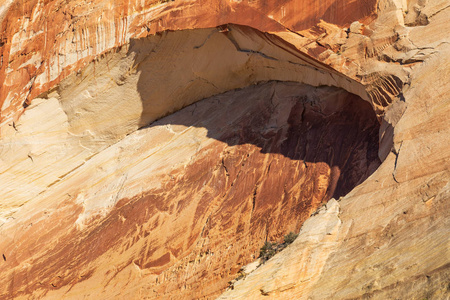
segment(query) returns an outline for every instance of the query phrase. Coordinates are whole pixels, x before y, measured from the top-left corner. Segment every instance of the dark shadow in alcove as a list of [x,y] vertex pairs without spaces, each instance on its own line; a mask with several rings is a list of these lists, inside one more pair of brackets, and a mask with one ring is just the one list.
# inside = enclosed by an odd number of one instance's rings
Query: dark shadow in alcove
[[[139,75],[137,86],[143,108],[140,124],[141,128],[156,126],[175,125],[206,127],[208,137],[232,145],[252,144],[260,148],[262,153],[277,153],[294,160],[300,160],[309,163],[325,162],[332,170],[331,181],[327,197],[342,197],[376,170],[380,164],[378,150],[379,123],[371,105],[359,97],[338,88],[328,87],[314,87],[298,83],[298,93],[289,94],[297,99],[287,114],[285,124],[277,124],[278,128],[274,128],[270,121],[275,110],[270,97],[276,97],[276,84],[261,85],[262,91],[252,84],[264,82],[256,77],[263,73],[266,77],[282,81],[299,81],[296,72],[303,72],[317,81],[335,80],[336,84],[359,84],[299,51],[292,45],[276,36],[261,32],[249,27],[234,25],[226,25],[215,28],[190,30],[179,32],[164,32],[147,38],[132,40],[129,52],[135,55],[135,67]],[[232,107],[219,106],[214,112],[200,116],[197,112],[219,98],[251,98],[252,93],[245,90],[254,88],[255,95],[268,96],[267,103],[247,112],[249,117],[234,119],[239,112],[239,101]],[[182,108],[193,102],[197,103],[149,125],[149,121]],[[237,86],[243,89],[219,95],[231,86]],[[220,120],[235,119],[233,126],[227,123],[218,128]],[[295,68],[290,71],[293,77],[285,76],[283,68]],[[225,84],[219,80],[233,82]],[[222,85],[218,88],[214,83]]]
[[[378,146],[379,122],[370,104],[355,95],[334,87],[313,87],[298,83],[273,81],[231,91],[202,100],[142,128],[145,129],[160,126],[182,125],[188,127],[201,127],[206,129],[208,137],[225,143],[229,146],[251,144],[260,148],[260,153],[277,153],[294,160],[300,160],[307,164],[312,163],[324,162],[332,169],[332,177],[337,175],[336,182],[330,184],[331,193],[328,198],[333,197],[337,199],[345,195],[374,172],[380,164],[378,156]],[[285,123],[276,123],[284,119]]]

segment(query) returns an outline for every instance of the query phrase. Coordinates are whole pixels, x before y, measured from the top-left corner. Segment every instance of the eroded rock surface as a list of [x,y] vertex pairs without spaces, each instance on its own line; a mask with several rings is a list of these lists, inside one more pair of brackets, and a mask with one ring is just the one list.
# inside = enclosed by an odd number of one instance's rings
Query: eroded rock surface
[[[396,27],[400,37],[391,46],[386,45],[383,51],[408,44],[419,59],[409,62],[404,54],[398,53],[403,66],[410,74],[408,86],[403,88],[402,101],[391,104],[385,113],[380,133],[380,154],[386,158],[377,171],[368,179],[340,201],[338,219],[335,212],[336,203],[331,199],[328,208],[310,219],[303,227],[297,240],[286,250],[278,254],[274,258],[241,281],[236,282],[233,290],[227,291],[218,299],[279,299],[287,298],[310,299],[392,299],[397,297],[411,299],[448,299],[450,271],[449,208],[450,175],[448,171],[450,166],[448,116],[450,105],[448,94],[449,86],[444,78],[448,78],[450,67],[448,39],[440,36],[440,30],[448,25],[449,16],[448,5],[438,1],[429,1],[427,12],[434,11],[426,26],[416,27]],[[383,150],[383,139],[392,139],[393,147],[390,152]],[[334,224],[331,231],[327,226]],[[319,227],[314,228],[311,223]]]
[[[446,299],[449,292],[449,135],[449,6],[446,1],[292,1],[276,2],[242,1],[84,1],[6,1],[0,1],[1,36],[0,109],[0,254],[0,295],[4,298],[215,298],[221,294],[242,266],[254,260],[264,240],[279,240],[286,232],[302,230],[297,241],[219,296],[224,299],[259,298],[350,299],[370,297],[379,298]],[[309,218],[325,202],[326,206]]]
[[[131,46],[107,54],[78,73],[71,74],[57,86],[34,100],[30,107],[17,122],[13,123],[3,137],[2,159],[5,163],[0,174],[0,180],[6,183],[5,195],[0,216],[9,217],[21,206],[41,193],[100,151],[122,139],[127,135],[163,116],[204,98],[230,90],[269,80],[296,81],[316,86],[331,85],[344,88],[368,100],[368,95],[361,84],[310,58],[274,35],[266,34],[248,27],[229,25],[218,28],[171,32],[132,41]],[[50,114],[45,124],[35,125],[43,114]],[[21,171],[31,167],[34,171],[25,173]]]
[[199,28],[208,28],[230,23],[245,25],[264,31],[285,32],[308,29],[316,24],[320,19],[340,25],[349,24],[355,20],[369,20],[374,16],[375,6],[374,0],[364,2],[346,1],[337,2],[330,0],[320,2],[297,0],[279,2],[199,0],[186,1],[124,0],[119,1],[99,0],[86,2],[59,0],[46,1],[38,0],[21,1],[7,0],[1,2],[0,18],[2,35],[0,41],[1,50],[0,79],[2,86],[0,93],[0,105],[2,113],[0,121],[4,124],[16,119],[33,98],[53,87],[62,79],[86,66],[89,62],[114,48],[129,44],[131,38],[139,38],[167,30],[177,30]]
[[[158,297],[202,297],[217,294],[243,265],[254,260],[264,239],[279,239],[290,230],[296,231],[316,208],[331,197],[344,195],[378,167],[377,145],[379,124],[370,105],[356,96],[335,88],[318,88],[292,83],[267,83],[223,94],[197,103],[132,134],[98,154],[42,194],[26,208],[15,213],[17,220],[4,224],[4,233],[10,232],[8,228],[22,228],[2,241],[8,271],[2,272],[3,280],[11,283],[2,290],[2,295],[19,296],[25,294],[74,297],[84,290],[123,297],[140,291],[146,295]],[[39,248],[41,239],[54,245],[50,256],[47,248]],[[13,247],[18,243],[30,252],[19,254]],[[140,275],[148,279],[139,281]]]

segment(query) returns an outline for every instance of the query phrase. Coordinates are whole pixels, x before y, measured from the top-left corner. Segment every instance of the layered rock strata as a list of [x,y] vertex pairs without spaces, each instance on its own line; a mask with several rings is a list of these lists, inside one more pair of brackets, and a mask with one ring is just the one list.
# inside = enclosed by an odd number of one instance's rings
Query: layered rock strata
[[[398,297],[444,299],[448,293],[449,263],[448,201],[450,164],[448,119],[449,107],[449,5],[444,1],[381,1],[376,2],[288,1],[281,3],[251,2],[178,1],[163,3],[140,1],[1,1],[0,131],[0,183],[2,190],[0,211],[0,249],[3,258],[0,276],[0,296],[7,298],[109,298],[213,298],[220,294],[243,265],[253,260],[264,241],[280,239],[287,231],[297,230],[322,203],[335,197],[302,227],[298,240],[220,297],[226,299],[253,298],[329,298],[348,299],[370,297],[382,299]],[[154,121],[187,106],[174,115]]]
[[[56,297],[75,297],[81,293],[127,297],[138,294],[157,297],[184,297],[193,298],[216,295],[231,280],[240,267],[257,256],[261,241],[279,239],[290,230],[296,231],[315,209],[330,197],[344,195],[378,167],[377,143],[379,124],[370,105],[356,96],[335,88],[318,88],[292,83],[268,83],[224,94],[199,102],[130,135],[96,155],[41,194],[14,215],[17,221],[7,222],[2,228],[5,235],[1,243],[6,259],[1,281],[8,282],[1,295],[13,297],[25,295]],[[44,102],[27,111],[38,109]],[[20,229],[13,233],[12,228]]]
[[214,27],[229,23],[251,26],[262,31],[281,32],[287,33],[310,28],[322,19],[333,24],[347,25],[356,20],[367,21],[375,16],[375,0],[370,0],[363,3],[352,1],[337,2],[330,0],[318,2],[301,0],[278,2],[198,0],[187,1],[123,0],[118,1],[100,0],[86,2],[57,0],[47,1],[37,0],[15,1],[7,0],[2,3],[0,14],[1,28],[1,55],[0,78],[2,88],[0,92],[1,122],[8,125],[18,117],[33,98],[53,87],[67,76],[79,70],[98,57],[112,49],[128,44],[132,38],[139,38],[167,30],[177,30]]

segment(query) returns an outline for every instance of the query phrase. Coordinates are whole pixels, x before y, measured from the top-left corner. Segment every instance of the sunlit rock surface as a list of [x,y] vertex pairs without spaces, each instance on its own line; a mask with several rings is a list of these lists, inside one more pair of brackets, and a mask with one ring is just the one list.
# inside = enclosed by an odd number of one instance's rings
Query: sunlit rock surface
[[[339,299],[372,298],[448,299],[450,270],[449,177],[450,162],[449,141],[450,6],[444,1],[290,1],[280,2],[216,1],[9,1],[0,1],[0,105],[0,298],[60,298],[243,299]],[[297,241],[226,290],[243,266],[256,260],[264,240],[281,241],[286,232],[301,230]]]
[[[4,292],[16,296],[26,293],[39,294],[49,290],[45,286],[55,286],[54,295],[75,296],[85,289],[117,296],[134,294],[140,290],[152,296],[176,295],[194,297],[213,295],[226,286],[240,266],[255,259],[262,240],[280,238],[289,230],[296,231],[315,209],[330,197],[344,195],[378,167],[377,145],[379,124],[370,105],[358,97],[336,88],[316,88],[300,84],[271,82],[225,93],[196,103],[135,132],[92,157],[56,182],[13,215],[16,220],[28,219],[25,229],[13,221],[3,224],[5,228],[19,226],[22,230],[4,239],[7,268],[15,273],[2,272],[5,281],[14,279]],[[35,250],[19,255],[12,247],[20,240],[24,249]],[[38,246],[41,239],[55,243],[51,250]],[[27,114],[52,101],[48,100],[27,110]],[[130,271],[137,278],[124,281]],[[21,268],[21,261],[28,261],[27,267]],[[137,280],[143,275],[150,280]],[[82,278],[86,272],[92,279]]]
[[11,0],[1,0],[0,16],[2,34],[0,40],[2,62],[0,68],[0,81],[3,87],[0,92],[1,122],[10,122],[12,118],[17,118],[25,106],[34,98],[54,86],[63,78],[79,70],[109,50],[126,45],[134,38],[139,38],[167,30],[176,30],[214,27],[229,23],[247,25],[263,31],[291,33],[287,30],[306,30],[317,24],[321,20],[339,25],[349,24],[355,20],[368,21],[375,16],[375,0],[362,3],[347,0],[338,3],[332,0],[317,2],[313,1],[297,0],[286,1],[282,4],[278,2],[200,0],[180,1],[130,0],[111,1],[107,0],[77,1],[55,0],[50,1],[36,0],[15,1]]

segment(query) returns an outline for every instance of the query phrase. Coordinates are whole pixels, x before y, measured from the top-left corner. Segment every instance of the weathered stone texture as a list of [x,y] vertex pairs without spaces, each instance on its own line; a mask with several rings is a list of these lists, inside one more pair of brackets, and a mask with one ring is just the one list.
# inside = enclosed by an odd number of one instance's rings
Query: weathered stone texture
[[[124,1],[0,0],[0,270],[0,298],[201,299],[359,299],[364,298],[447,299],[450,289],[449,143],[450,87],[450,7],[446,0],[313,1],[297,0],[277,1]],[[259,249],[266,240],[280,241],[287,232],[301,230],[298,238],[290,246],[225,290],[243,266],[257,259]]]

